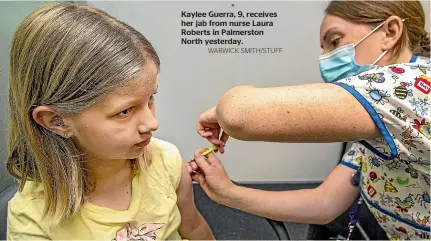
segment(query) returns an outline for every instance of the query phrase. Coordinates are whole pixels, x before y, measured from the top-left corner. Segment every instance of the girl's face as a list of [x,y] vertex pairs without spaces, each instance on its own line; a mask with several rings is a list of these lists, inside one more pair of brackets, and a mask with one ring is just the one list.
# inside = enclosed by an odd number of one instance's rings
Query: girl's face
[[138,78],[129,82],[126,86],[118,87],[112,92],[103,97],[100,101],[77,116],[65,121],[70,127],[76,143],[86,156],[86,160],[99,160],[130,159],[135,158],[142,154],[146,147],[149,143],[152,136],[152,132],[158,129],[158,122],[155,116],[155,104],[154,95],[157,90],[157,68],[150,60],[144,67]]

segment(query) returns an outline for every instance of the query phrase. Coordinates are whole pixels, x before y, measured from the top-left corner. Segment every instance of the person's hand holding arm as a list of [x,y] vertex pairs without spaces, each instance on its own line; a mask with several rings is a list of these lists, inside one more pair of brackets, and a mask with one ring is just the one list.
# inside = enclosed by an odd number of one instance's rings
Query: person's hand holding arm
[[350,179],[355,170],[342,165],[338,166],[320,186],[314,189],[308,189],[289,191],[266,191],[237,186],[231,182],[226,173],[223,166],[217,157],[213,154],[209,154],[206,161],[201,155],[205,149],[201,149],[195,152],[195,161],[189,162],[189,167],[193,180],[197,181],[208,196],[217,203],[231,207],[245,212],[279,221],[320,224],[324,224],[331,221],[348,209],[359,193],[359,190],[351,184]]
[[197,132],[200,136],[205,138],[215,146],[217,147],[217,151],[220,151],[220,153],[224,153],[224,147],[229,137],[226,133],[222,131],[217,119],[216,110],[216,105],[200,115],[199,120],[197,126]]

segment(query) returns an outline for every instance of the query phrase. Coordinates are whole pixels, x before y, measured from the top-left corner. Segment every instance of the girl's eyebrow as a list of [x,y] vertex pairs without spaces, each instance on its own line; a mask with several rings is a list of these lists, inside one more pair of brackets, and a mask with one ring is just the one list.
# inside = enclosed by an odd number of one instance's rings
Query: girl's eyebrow
[[[107,110],[111,112],[121,111],[122,110],[133,105],[141,100],[141,98],[145,95],[135,95],[130,92],[133,88],[130,88],[128,92],[127,89],[115,93],[122,97],[120,98],[116,98],[113,100],[109,100],[110,103],[108,103],[104,105]],[[151,95],[157,92],[158,90],[158,85],[156,85],[153,92],[151,92]],[[116,103],[112,104],[111,103],[115,101],[115,102]]]
[[120,111],[127,108],[128,107],[134,104],[138,100],[135,98],[131,98],[127,100],[120,100],[115,103],[110,105],[106,105],[106,109],[111,112],[115,112]]

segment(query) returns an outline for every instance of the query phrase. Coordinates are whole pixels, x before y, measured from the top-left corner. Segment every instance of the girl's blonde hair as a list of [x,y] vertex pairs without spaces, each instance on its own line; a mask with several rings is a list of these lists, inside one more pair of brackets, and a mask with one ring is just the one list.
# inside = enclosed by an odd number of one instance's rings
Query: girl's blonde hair
[[160,62],[156,52],[148,40],[140,33],[131,27],[100,10],[84,4],[62,3],[51,3],[43,6],[32,13],[19,26],[13,38],[10,53],[10,74],[8,94],[9,102],[9,125],[7,169],[9,173],[20,181],[20,191],[24,187],[26,180],[41,182],[44,188],[45,202],[45,214],[49,215],[53,225],[58,224],[79,210],[85,196],[91,186],[84,169],[82,155],[73,142],[72,138],[64,138],[38,125],[32,118],[32,112],[36,106],[44,105],[52,108],[63,116],[71,116],[76,115],[95,103],[104,95],[115,88],[136,78],[146,62],[150,60],[159,68]]

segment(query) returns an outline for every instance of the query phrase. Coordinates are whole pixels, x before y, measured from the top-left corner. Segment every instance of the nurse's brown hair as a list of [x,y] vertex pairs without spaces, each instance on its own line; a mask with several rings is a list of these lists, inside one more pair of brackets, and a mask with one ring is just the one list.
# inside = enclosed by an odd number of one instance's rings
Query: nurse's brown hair
[[419,1],[331,1],[325,11],[328,14],[336,16],[357,23],[368,23],[372,27],[376,26],[391,16],[397,16],[404,20],[405,18],[404,25],[405,27],[399,40],[392,50],[392,56],[398,57],[402,51],[407,47],[416,55],[430,57],[430,43],[429,34],[425,28],[425,16],[423,8]]

